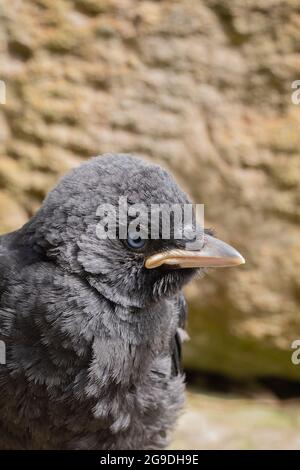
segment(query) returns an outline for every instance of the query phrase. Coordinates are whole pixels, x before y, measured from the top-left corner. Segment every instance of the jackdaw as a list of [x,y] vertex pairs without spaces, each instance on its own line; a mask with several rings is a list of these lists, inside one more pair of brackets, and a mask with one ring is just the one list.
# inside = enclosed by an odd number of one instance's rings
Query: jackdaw
[[[6,347],[6,364],[0,365],[0,449],[161,449],[167,447],[170,431],[175,423],[184,401],[184,378],[180,363],[182,333],[186,319],[186,305],[181,289],[197,273],[204,272],[207,267],[236,265],[245,262],[238,252],[206,231],[200,249],[190,249],[185,238],[174,237],[152,239],[127,233],[126,239],[120,238],[120,221],[116,219],[116,237],[98,237],[99,224],[107,213],[100,214],[99,207],[106,205],[117,207],[121,196],[126,197],[128,208],[137,203],[157,207],[162,203],[182,205],[191,202],[167,171],[133,156],[109,154],[90,160],[69,172],[49,194],[38,212],[20,230],[0,236],[0,339]],[[158,230],[161,235],[161,219]]]

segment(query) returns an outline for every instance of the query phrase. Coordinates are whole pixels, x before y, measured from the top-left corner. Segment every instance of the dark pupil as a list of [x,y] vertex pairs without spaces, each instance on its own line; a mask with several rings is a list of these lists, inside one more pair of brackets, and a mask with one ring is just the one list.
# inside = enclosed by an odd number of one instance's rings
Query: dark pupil
[[129,246],[133,248],[142,248],[145,244],[145,240],[140,237],[137,237],[135,238],[129,235],[128,236],[127,241]]

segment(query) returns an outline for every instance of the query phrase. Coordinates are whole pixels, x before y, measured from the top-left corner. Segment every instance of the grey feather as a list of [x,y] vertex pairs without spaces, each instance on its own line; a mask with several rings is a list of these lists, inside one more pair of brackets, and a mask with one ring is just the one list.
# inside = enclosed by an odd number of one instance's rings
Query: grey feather
[[99,240],[96,236],[96,210],[99,203],[108,202],[116,205],[120,195],[128,195],[130,202],[161,203],[186,203],[188,199],[168,173],[159,167],[126,155],[107,155],[93,159],[70,172],[47,197],[38,213],[21,230],[0,237],[0,339],[7,344],[7,365],[0,365],[0,449],[159,449],[167,446],[169,433],[175,423],[184,401],[184,378],[180,368],[180,341],[176,329],[185,327],[186,307],[180,288],[194,275],[193,270],[165,272],[153,272],[143,267],[143,254],[129,251],[120,240]]

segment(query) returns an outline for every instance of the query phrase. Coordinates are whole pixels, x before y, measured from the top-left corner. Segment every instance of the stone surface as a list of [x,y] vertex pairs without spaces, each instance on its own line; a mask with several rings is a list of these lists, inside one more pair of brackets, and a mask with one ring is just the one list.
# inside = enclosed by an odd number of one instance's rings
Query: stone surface
[[233,395],[227,397],[192,391],[188,396],[187,406],[179,422],[170,449],[183,450],[300,450],[300,434],[299,429],[300,423],[299,402],[293,402],[281,403],[273,398],[264,398],[248,399]]
[[192,340],[186,348],[186,366],[220,371],[233,375],[276,375],[300,379],[300,367],[291,365],[291,342],[300,336],[300,128],[300,107],[291,103],[291,83],[300,77],[300,9],[298,0],[205,0],[144,1],[124,0],[32,0],[28,2],[9,0],[0,4],[0,79],[6,82],[6,105],[0,105],[0,221],[2,232],[17,227],[36,210],[44,196],[61,174],[89,156],[111,151],[134,152],[160,162],[171,169],[196,201],[206,205],[206,224],[216,229],[218,236],[235,245],[246,256],[247,264],[241,268],[211,272],[205,280],[196,283],[187,290],[191,307],[190,330]]

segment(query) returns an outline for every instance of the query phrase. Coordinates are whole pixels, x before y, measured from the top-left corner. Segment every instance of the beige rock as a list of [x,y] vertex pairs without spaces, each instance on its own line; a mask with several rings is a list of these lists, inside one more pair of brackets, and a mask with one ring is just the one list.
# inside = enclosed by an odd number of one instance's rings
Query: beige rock
[[12,199],[10,195],[0,190],[0,233],[5,233],[13,230],[18,227],[23,225],[27,221],[28,217],[22,206],[18,204]]
[[194,390],[188,393],[186,408],[178,423],[170,449],[187,450],[282,450],[298,450],[300,445],[299,423],[300,425],[299,401],[291,401],[284,404],[269,396],[259,396],[255,398],[247,398],[232,394],[224,396],[218,395],[212,395],[204,392],[198,393]]
[[196,202],[205,203],[207,225],[214,227],[220,237],[233,244],[247,257],[246,265],[236,269],[211,272],[206,278],[187,289],[191,309],[189,329],[192,340],[186,347],[186,363],[189,367],[207,369],[234,375],[275,375],[300,379],[300,367],[292,365],[290,344],[300,336],[300,276],[299,251],[300,219],[300,106],[291,104],[291,83],[299,77],[300,10],[297,0],[253,0],[161,1],[106,0],[102,2],[91,0],[33,0],[29,2],[2,2],[0,54],[0,79],[7,82],[7,104],[1,106],[0,152],[1,231],[16,228],[36,210],[44,196],[61,174],[89,156],[109,151],[135,152],[159,162],[171,169]]

